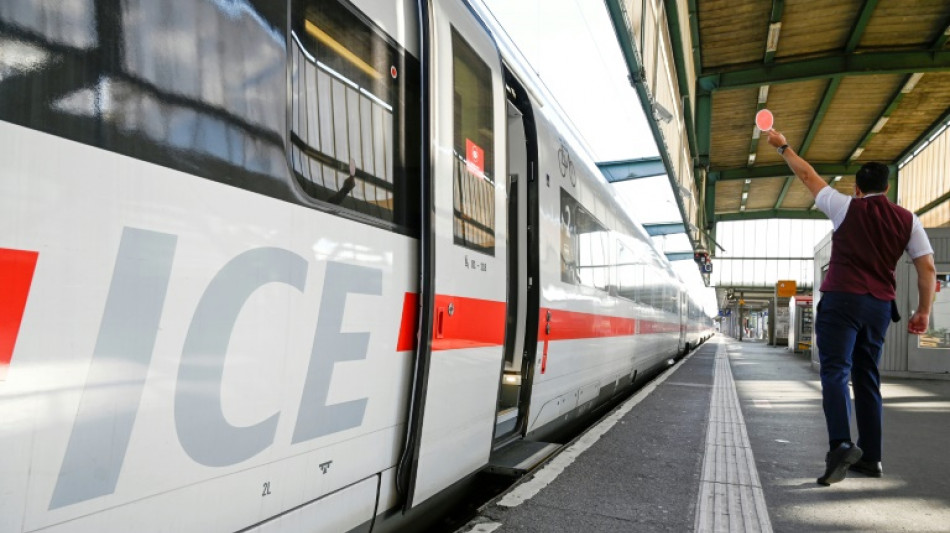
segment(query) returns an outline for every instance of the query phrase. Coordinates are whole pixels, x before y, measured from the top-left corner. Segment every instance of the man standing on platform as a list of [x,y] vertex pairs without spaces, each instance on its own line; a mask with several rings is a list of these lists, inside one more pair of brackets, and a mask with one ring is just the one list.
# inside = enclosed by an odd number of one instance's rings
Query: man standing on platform
[[[826,471],[816,482],[825,486],[844,480],[848,469],[874,477],[882,476],[882,402],[878,367],[889,322],[901,320],[894,300],[896,288],[894,269],[905,250],[913,261],[918,275],[919,304],[908,324],[908,331],[914,335],[927,331],[936,282],[933,250],[917,216],[887,199],[889,168],[881,163],[865,163],[856,174],[855,196],[849,197],[828,186],[811,165],[792,150],[781,133],[769,129],[768,141],[783,157],[790,168],[815,197],[815,205],[833,222],[832,253],[828,273],[820,288],[822,293],[815,322],[822,388],[823,406],[829,437],[830,450],[826,456]],[[856,444],[851,440],[849,376],[853,386],[855,413],[859,437]]]

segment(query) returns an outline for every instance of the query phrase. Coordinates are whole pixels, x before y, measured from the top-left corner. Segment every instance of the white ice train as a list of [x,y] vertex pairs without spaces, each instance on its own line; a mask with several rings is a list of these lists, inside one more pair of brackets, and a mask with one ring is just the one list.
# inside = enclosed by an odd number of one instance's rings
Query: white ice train
[[639,225],[631,220],[525,71],[463,0],[5,0],[0,3],[0,532],[129,531],[384,531],[422,520],[505,446],[541,441],[630,390],[634,382],[710,336],[712,325]]

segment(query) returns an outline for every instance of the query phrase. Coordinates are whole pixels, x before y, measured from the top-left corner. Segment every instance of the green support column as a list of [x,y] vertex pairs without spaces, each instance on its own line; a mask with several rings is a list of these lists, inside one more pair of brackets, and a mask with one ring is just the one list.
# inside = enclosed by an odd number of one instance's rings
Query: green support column
[[704,167],[709,167],[709,157],[711,146],[711,132],[712,96],[711,92],[701,91],[697,91],[696,114],[696,135],[697,153],[699,164]]
[[899,185],[899,181],[898,170],[897,165],[888,165],[889,170],[890,172],[888,181],[889,187],[887,195],[892,202],[897,203],[898,189]]
[[[715,242],[716,238],[716,217],[715,219],[716,180],[715,176],[707,173],[706,182],[704,193],[705,198],[705,222],[706,226],[705,230],[712,241]],[[710,252],[714,252],[715,243],[708,247]]]

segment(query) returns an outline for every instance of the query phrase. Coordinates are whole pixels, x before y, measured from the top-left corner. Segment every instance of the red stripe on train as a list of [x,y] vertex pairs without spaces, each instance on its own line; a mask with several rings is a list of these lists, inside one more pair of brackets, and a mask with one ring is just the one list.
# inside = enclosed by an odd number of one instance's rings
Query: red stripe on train
[[506,302],[501,302],[454,296],[436,295],[432,347],[433,351],[480,347],[499,346],[504,343],[506,310]]
[[[538,338],[546,340],[562,340],[635,335],[637,319],[551,309],[540,309]],[[548,318],[550,312],[550,321]]]
[[[500,346],[504,341],[506,304],[501,302],[454,296],[437,295],[435,299],[435,307],[432,346],[432,351],[477,347]],[[405,293],[396,351],[415,350],[418,306],[418,295],[414,293]]]
[[13,352],[20,327],[39,252],[7,249],[0,248],[0,380],[5,379],[6,370],[12,360]]
[[[436,351],[476,347],[500,346],[504,343],[506,308],[505,302],[444,295],[436,295],[435,302],[432,349]],[[538,339],[544,341],[626,336],[641,334],[679,332],[681,326],[677,323],[668,323],[646,320],[640,320],[640,332],[637,332],[637,319],[552,309],[540,309]],[[401,321],[396,351],[407,351],[416,349],[415,332],[418,308],[418,299],[416,293],[405,293]]]

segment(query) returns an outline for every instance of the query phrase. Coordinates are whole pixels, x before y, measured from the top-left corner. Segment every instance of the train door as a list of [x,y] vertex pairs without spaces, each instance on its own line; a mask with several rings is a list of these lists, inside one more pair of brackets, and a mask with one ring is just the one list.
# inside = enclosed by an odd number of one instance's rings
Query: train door
[[529,334],[537,331],[539,290],[535,281],[538,275],[538,253],[535,231],[537,224],[537,139],[531,104],[525,89],[509,71],[505,69],[507,125],[508,213],[508,287],[504,367],[501,382],[495,432],[496,447],[522,435],[526,425],[534,356],[537,344],[537,335]]
[[431,169],[424,209],[431,213],[431,228],[423,228],[423,248],[431,247],[431,260],[423,250],[423,275],[432,262],[422,294],[422,320],[433,333],[421,342],[412,410],[409,451],[411,462],[405,506],[412,508],[488,463],[496,421],[496,403],[504,356],[507,264],[505,142],[505,96],[500,57],[492,38],[460,0],[432,1],[428,7],[428,63]]

